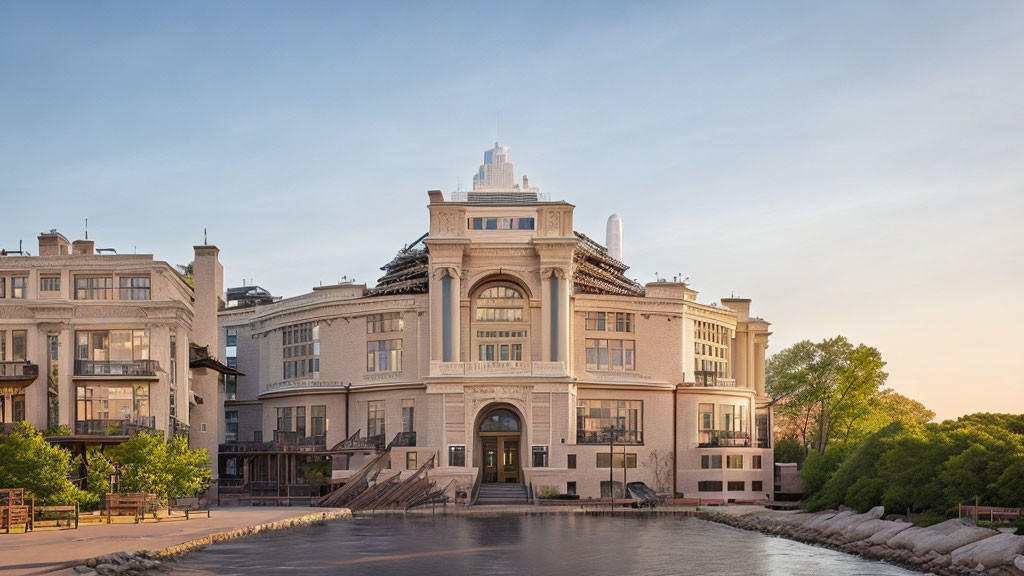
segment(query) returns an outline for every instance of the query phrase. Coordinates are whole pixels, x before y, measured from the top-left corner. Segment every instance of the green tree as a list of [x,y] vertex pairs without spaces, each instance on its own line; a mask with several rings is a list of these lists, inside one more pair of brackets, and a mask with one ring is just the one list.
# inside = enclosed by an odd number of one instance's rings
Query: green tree
[[774,448],[774,461],[777,463],[793,463],[802,464],[807,456],[803,446],[797,437],[790,435],[776,440]]
[[187,436],[181,435],[175,435],[166,447],[165,469],[169,479],[166,485],[165,494],[167,498],[188,497],[195,496],[209,479],[210,474],[208,462],[209,458],[206,449],[189,449]]
[[159,494],[163,499],[195,495],[209,477],[208,456],[205,449],[193,450],[188,447],[188,439],[183,436],[175,436],[168,444],[160,432],[139,433],[127,441],[107,451],[110,460],[119,472],[118,491],[122,492]]
[[98,502],[103,501],[104,495],[110,491],[110,477],[114,472],[114,468],[103,452],[94,447],[87,450],[87,485],[88,491],[96,497]]
[[812,449],[822,456],[833,440],[847,440],[866,432],[871,415],[876,411],[875,397],[888,376],[882,369],[886,365],[877,349],[863,345],[854,346],[845,338],[841,336],[816,343],[802,341],[776,354],[767,363],[767,386],[777,413],[795,423],[806,453]]
[[77,487],[68,479],[73,467],[73,458],[68,450],[51,445],[30,423],[23,421],[17,424],[12,434],[0,439],[0,488],[24,488],[27,494],[35,497],[37,504],[44,505],[69,505],[77,502],[85,508],[96,504],[93,496]]

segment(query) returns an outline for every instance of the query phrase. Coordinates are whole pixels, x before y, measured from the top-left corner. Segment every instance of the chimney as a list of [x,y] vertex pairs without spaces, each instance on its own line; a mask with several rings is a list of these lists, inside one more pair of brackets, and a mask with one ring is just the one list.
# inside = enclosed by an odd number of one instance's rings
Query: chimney
[[[191,333],[189,338],[190,344],[207,347],[208,353],[215,358],[219,356],[219,334],[216,314],[222,308],[223,280],[223,268],[218,259],[219,249],[211,245],[194,246],[193,276],[194,286],[193,317]],[[191,448],[205,448],[211,457],[211,475],[213,482],[210,490],[211,498],[216,498],[216,481],[218,474],[216,459],[219,444],[223,438],[224,399],[220,392],[219,373],[209,368],[192,368],[190,381],[193,393],[203,400],[189,410],[189,443]]]
[[735,312],[736,312],[738,321],[743,322],[748,321],[750,317],[749,315],[751,300],[743,298],[724,298],[720,300],[724,306]]
[[77,240],[72,243],[72,254],[79,255],[90,255],[94,254],[94,240]]
[[42,233],[38,236],[39,248],[38,254],[41,256],[56,256],[69,254],[70,250],[70,242],[53,228],[49,233]]
[[212,245],[194,246],[193,278],[194,282],[194,312],[192,336],[191,341],[202,346],[209,346],[211,354],[217,355],[218,346],[217,313],[223,307],[221,297],[223,293],[223,267],[219,261],[219,249]]

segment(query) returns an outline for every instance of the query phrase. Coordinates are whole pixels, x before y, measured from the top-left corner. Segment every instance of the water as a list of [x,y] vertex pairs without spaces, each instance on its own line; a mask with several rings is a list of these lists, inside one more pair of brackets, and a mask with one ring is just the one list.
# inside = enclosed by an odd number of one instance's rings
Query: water
[[573,574],[590,576],[636,574],[651,575],[807,575],[911,575],[911,571],[817,547],[690,518],[674,517],[598,517],[575,515],[479,518],[462,516],[397,518],[383,517],[346,520],[221,543],[193,553],[172,568],[179,575],[348,575],[415,574],[425,576]]

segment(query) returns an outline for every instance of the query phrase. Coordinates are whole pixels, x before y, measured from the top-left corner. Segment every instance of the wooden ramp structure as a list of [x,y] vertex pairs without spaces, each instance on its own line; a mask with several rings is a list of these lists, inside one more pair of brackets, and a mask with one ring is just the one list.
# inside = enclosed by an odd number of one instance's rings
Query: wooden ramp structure
[[434,456],[432,456],[412,474],[403,480],[400,471],[384,478],[391,461],[391,448],[400,438],[396,435],[396,439],[348,479],[346,483],[314,502],[314,505],[324,507],[347,507],[354,511],[363,510],[404,509],[431,503],[444,501],[445,494],[451,483],[440,489],[429,477],[429,470],[434,467]]

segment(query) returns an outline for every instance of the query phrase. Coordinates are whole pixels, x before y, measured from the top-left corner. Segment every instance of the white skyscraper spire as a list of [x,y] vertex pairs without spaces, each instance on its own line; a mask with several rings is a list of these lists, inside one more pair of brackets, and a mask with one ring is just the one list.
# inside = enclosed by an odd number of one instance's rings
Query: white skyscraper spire
[[622,219],[616,214],[612,214],[607,221],[606,236],[606,247],[611,257],[621,262],[623,257],[622,252]]

